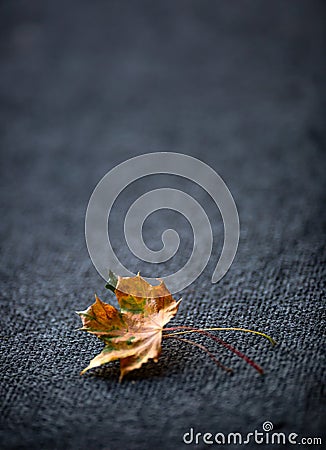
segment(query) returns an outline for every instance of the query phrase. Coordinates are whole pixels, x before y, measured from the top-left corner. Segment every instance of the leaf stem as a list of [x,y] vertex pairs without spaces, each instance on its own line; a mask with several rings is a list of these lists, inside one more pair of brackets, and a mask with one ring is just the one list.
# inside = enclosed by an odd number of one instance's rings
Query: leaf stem
[[[189,333],[203,331],[238,331],[250,333],[262,336],[269,340],[269,341],[273,346],[276,345],[276,341],[273,338],[266,334],[258,331],[243,328],[235,327],[214,327],[195,329],[197,328],[186,326],[176,326],[178,327],[163,328],[163,331],[177,331],[174,335],[177,335]],[[167,335],[163,335],[165,336],[169,336],[169,334]],[[179,331],[180,330],[185,330],[183,331]]]
[[170,337],[181,334],[184,334],[188,332],[197,332],[207,336],[208,337],[212,339],[216,342],[228,349],[245,361],[262,375],[264,373],[263,369],[246,355],[239,350],[218,337],[209,332],[205,329],[193,329],[189,326],[190,329],[181,333],[174,333],[166,335],[163,335],[163,337]]
[[246,355],[236,348],[219,338],[213,335],[213,334],[203,330],[201,333],[202,333],[209,337],[231,351],[246,362],[256,370],[263,376],[264,372],[262,368],[256,363]]

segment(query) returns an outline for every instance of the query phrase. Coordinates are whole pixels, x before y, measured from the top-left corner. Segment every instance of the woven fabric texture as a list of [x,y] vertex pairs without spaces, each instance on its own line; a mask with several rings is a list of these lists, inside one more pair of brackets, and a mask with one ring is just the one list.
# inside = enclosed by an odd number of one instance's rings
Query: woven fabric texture
[[[308,436],[322,436],[324,398],[323,329],[325,289],[325,161],[324,30],[325,14],[323,2],[299,1],[158,1],[35,1],[0,2],[1,224],[1,246],[1,377],[0,381],[1,449],[73,449],[115,450],[208,448],[204,443],[185,445],[182,436],[192,428],[198,433],[260,432],[265,421],[273,422],[274,431]],[[145,240],[151,248],[160,248],[162,231],[174,224],[182,239],[180,250],[172,260],[158,267],[138,261],[127,248],[123,235],[123,218],[130,205],[141,194],[162,185],[183,190],[200,202],[214,227],[214,248],[209,264],[197,281],[179,294],[184,298],[177,316],[170,325],[213,326],[240,326],[268,332],[279,342],[274,349],[263,338],[229,331],[218,335],[259,363],[266,370],[263,377],[234,355],[203,337],[192,337],[216,353],[221,361],[235,369],[232,377],[222,372],[202,350],[177,341],[165,341],[159,363],[151,362],[119,383],[119,365],[113,363],[80,377],[79,373],[103,347],[97,338],[76,331],[81,322],[74,311],[86,308],[93,300],[94,291],[105,301],[115,302],[88,257],[84,236],[84,217],[89,197],[99,179],[117,164],[133,156],[152,151],[175,151],[200,158],[220,174],[232,193],[239,210],[241,233],[237,256],[228,274],[214,286],[210,281],[224,238],[220,215],[209,196],[193,183],[175,177],[153,176],[136,182],[121,194],[114,209],[110,235],[116,253],[128,268],[148,276],[165,276],[185,264],[192,247],[191,225],[176,213],[164,211],[151,215],[144,227]],[[285,445],[252,445],[247,448],[281,448]]]

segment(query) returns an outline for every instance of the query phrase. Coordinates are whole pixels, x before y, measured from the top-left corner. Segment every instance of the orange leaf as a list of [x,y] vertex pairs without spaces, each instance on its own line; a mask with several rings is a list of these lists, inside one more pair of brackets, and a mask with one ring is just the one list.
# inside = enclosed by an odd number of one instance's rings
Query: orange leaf
[[147,283],[139,274],[135,277],[119,277],[114,291],[117,297],[120,307],[120,311],[113,306],[103,302],[95,295],[95,302],[87,310],[79,312],[83,325],[81,329],[95,335],[106,343],[103,351],[93,359],[87,367],[80,373],[84,374],[88,370],[114,360],[120,359],[120,380],[129,372],[140,367],[150,359],[157,361],[161,352],[162,330],[164,326],[177,312],[180,301],[176,302],[162,280],[158,286],[153,286]]

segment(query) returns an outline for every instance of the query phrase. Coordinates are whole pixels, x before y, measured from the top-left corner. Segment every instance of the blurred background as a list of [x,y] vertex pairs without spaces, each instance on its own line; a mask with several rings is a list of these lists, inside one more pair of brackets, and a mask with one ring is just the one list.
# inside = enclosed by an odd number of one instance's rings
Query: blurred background
[[[240,1],[187,0],[143,1],[92,1],[4,0],[0,2],[1,254],[1,386],[2,448],[130,449],[183,448],[182,437],[192,426],[200,432],[251,432],[269,419],[277,431],[295,432],[301,436],[321,436],[324,380],[322,342],[325,289],[325,88],[325,2],[314,0]],[[182,189],[202,204],[214,228],[214,250],[208,266],[199,279],[182,293],[184,300],[175,324],[206,326],[246,326],[270,333],[280,344],[275,350],[257,338],[230,333],[223,337],[263,365],[267,376],[263,379],[223,349],[219,359],[235,368],[235,377],[227,377],[203,354],[178,343],[164,347],[160,362],[139,370],[119,386],[117,364],[80,378],[79,373],[103,346],[96,340],[75,331],[80,321],[73,313],[90,305],[95,291],[107,301],[113,301],[88,257],[84,236],[84,218],[89,198],[99,179],[120,162],[137,155],[156,151],[173,151],[195,156],[210,165],[226,182],[237,204],[241,226],[239,250],[229,273],[215,286],[209,282],[224,240],[220,214],[209,197],[197,186],[175,177],[159,176],[137,181],[118,198],[110,225],[113,247],[126,266],[147,276],[163,276],[183,266],[190,254],[192,238],[190,225],[176,213],[163,211],[148,219],[144,231],[145,240],[152,249],[159,249],[161,232],[173,224],[181,236],[181,248],[173,260],[158,267],[138,262],[125,245],[122,228],[125,213],[137,196],[162,185]]]

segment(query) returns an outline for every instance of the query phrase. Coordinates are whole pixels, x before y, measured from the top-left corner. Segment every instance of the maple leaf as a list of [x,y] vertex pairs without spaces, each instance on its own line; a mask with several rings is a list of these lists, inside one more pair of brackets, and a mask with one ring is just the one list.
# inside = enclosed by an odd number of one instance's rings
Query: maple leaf
[[268,339],[272,346],[276,344],[273,338],[263,332],[237,327],[220,327],[198,328],[183,325],[167,328],[163,328],[177,312],[180,301],[176,302],[162,280],[158,279],[160,283],[154,286],[146,282],[139,274],[135,277],[118,277],[110,271],[106,288],[112,290],[116,295],[120,306],[120,310],[109,304],[102,302],[95,294],[95,302],[87,310],[78,312],[82,320],[83,327],[79,329],[95,335],[105,343],[103,351],[93,359],[90,363],[80,374],[111,361],[120,359],[120,381],[129,372],[140,367],[151,358],[157,363],[161,350],[162,338],[169,339],[175,339],[201,349],[220,367],[231,374],[233,370],[223,365],[206,346],[178,336],[191,333],[199,333],[231,351],[260,373],[264,373],[260,366],[239,350],[211,333],[209,331],[238,331],[258,335]]
[[92,368],[97,367],[114,360],[120,360],[120,381],[129,372],[140,367],[150,359],[157,362],[160,354],[163,328],[177,312],[180,301],[176,302],[161,279],[160,284],[153,286],[145,281],[139,274],[135,277],[117,277],[111,272],[106,287],[115,292],[120,307],[120,311],[113,306],[103,302],[95,295],[95,302],[85,311],[76,312],[80,315],[83,325],[81,329],[95,335],[105,343],[103,351],[93,359],[81,374]]

